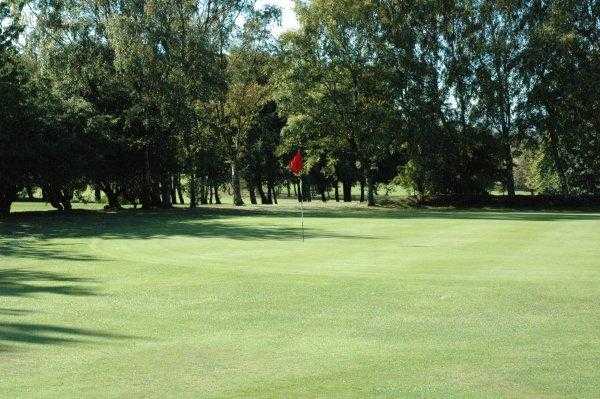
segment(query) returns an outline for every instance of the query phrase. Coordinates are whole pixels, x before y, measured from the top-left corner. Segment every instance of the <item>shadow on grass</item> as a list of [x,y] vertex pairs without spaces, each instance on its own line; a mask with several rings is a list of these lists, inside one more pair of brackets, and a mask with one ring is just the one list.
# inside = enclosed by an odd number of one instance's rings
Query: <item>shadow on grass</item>
[[[298,214],[291,211],[287,212],[263,213],[250,210],[237,211],[220,208],[204,208],[194,211],[176,209],[169,211],[124,211],[116,213],[108,213],[101,211],[74,211],[69,213],[49,212],[26,212],[14,214],[0,223],[0,256],[42,259],[51,259],[79,261],[94,261],[100,258],[86,254],[77,254],[78,242],[73,243],[71,248],[65,248],[66,243],[52,243],[53,239],[85,239],[89,238],[116,239],[140,239],[163,238],[176,236],[200,238],[224,238],[238,240],[298,240],[300,236],[299,223],[276,223],[272,225],[258,224],[253,219],[231,222],[226,220],[238,216],[265,215],[299,218]],[[371,239],[373,238],[305,228],[305,238],[358,238]]]
[[[11,256],[17,254],[21,257],[25,258],[52,259],[70,261],[88,261],[99,260],[97,257],[86,254],[79,253],[75,250],[67,251],[64,250],[64,243],[59,246],[50,242],[35,240],[31,240],[32,236],[27,239],[2,238],[0,233],[0,256]],[[17,233],[18,229],[14,231]]]
[[[318,206],[305,208],[304,218],[326,218],[337,219],[341,218],[356,219],[449,219],[460,220],[469,219],[529,221],[591,220],[600,220],[600,211],[596,210],[590,211],[541,211],[502,209],[461,209],[439,208],[408,208],[404,207],[394,208],[380,206],[371,208],[351,206],[325,207]],[[260,216],[291,218],[297,218],[300,213],[296,210],[288,208],[266,207],[261,209],[253,208],[213,208],[207,207],[197,211],[208,217],[227,217]],[[174,212],[195,212],[181,209]]]
[[[87,287],[75,284],[73,283],[85,283],[94,282],[91,280],[72,277],[60,274],[19,269],[2,269],[0,272],[0,297],[23,297],[35,294],[50,294],[80,296],[91,296],[96,295],[95,291]],[[0,309],[0,312],[7,311],[7,309]]]
[[0,323],[0,345],[3,343],[23,343],[44,345],[57,344],[66,344],[71,343],[84,342],[84,338],[117,339],[129,339],[134,337],[125,335],[108,333],[85,329],[42,324],[20,323]]
[[25,309],[16,309],[4,308],[0,308],[0,316],[20,316],[28,314],[33,313],[33,311]]
[[[11,316],[11,322],[0,322],[0,351],[6,352],[15,349],[14,344],[57,345],[88,341],[95,338],[100,339],[129,339],[135,337],[80,328],[76,328],[46,324],[13,322],[14,318],[34,313],[32,310],[6,308],[2,307],[0,311],[0,316]],[[45,294],[76,296],[93,296],[98,294],[91,288],[80,284],[89,283],[93,281],[61,274],[20,269],[5,269],[0,271],[0,297],[26,297]]]
[[[204,207],[194,210],[179,208],[168,211],[144,211],[126,210],[116,213],[88,210],[79,210],[68,213],[52,212],[27,212],[17,213],[0,222],[0,255],[26,258],[89,261],[100,260],[96,257],[77,253],[77,243],[73,244],[73,248],[65,248],[66,243],[55,244],[50,240],[63,238],[84,240],[91,237],[106,239],[139,239],[162,238],[178,236],[200,238],[223,238],[239,240],[296,240],[300,237],[297,222],[299,214],[294,205],[281,207],[275,206],[238,208],[224,207]],[[370,208],[343,205],[323,206],[314,204],[305,209],[305,218],[354,219],[416,219],[516,221],[534,222],[600,220],[600,213],[586,212],[487,210],[418,209]],[[305,238],[374,239],[372,236],[351,235],[338,232],[311,229],[309,221],[305,234]],[[291,219],[283,223],[257,223],[256,218]],[[232,218],[240,219],[232,222]]]

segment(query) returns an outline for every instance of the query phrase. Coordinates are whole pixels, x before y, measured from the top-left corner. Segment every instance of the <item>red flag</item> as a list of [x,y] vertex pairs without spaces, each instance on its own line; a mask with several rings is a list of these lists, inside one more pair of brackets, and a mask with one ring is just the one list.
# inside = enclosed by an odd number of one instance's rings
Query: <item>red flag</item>
[[289,168],[290,170],[293,174],[298,175],[302,170],[304,165],[303,164],[303,158],[300,150],[299,149],[291,160],[289,164]]

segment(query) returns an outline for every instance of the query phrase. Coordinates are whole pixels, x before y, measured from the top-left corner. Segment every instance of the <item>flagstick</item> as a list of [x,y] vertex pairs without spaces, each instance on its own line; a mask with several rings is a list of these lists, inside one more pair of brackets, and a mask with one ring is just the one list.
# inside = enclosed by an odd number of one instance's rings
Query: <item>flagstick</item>
[[300,178],[300,195],[301,215],[301,223],[302,239],[303,243],[304,241],[304,231],[303,212],[303,198],[304,194],[303,189],[303,182],[301,176]]

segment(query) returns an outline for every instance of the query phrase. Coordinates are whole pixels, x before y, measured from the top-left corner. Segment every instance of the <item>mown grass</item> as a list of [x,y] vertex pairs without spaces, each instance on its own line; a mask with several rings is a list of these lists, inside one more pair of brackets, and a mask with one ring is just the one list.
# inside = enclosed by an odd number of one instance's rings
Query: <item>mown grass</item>
[[355,206],[308,204],[306,212],[306,241],[300,241],[297,205],[291,201],[279,206],[236,209],[227,206],[164,212],[99,212],[93,204],[70,215],[44,211],[44,204],[16,204],[16,213],[0,223],[0,397],[157,397],[409,397],[502,397],[594,398],[600,390],[600,213],[369,209]]

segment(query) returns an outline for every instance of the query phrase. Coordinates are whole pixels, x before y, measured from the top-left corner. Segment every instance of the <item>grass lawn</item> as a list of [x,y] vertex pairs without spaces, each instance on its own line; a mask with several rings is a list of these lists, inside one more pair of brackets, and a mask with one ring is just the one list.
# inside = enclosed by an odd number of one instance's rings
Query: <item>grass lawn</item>
[[204,208],[194,211],[104,213],[86,209],[67,216],[51,212],[17,212],[45,208],[42,204],[17,204],[14,215],[0,223],[0,398],[122,397],[127,398],[297,397],[508,398],[597,398],[600,391],[600,214],[569,212],[451,211],[353,208],[313,203],[306,212],[306,242],[299,241],[299,221],[294,202],[274,207]]

